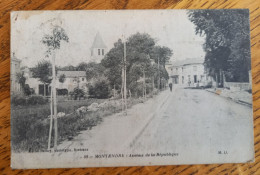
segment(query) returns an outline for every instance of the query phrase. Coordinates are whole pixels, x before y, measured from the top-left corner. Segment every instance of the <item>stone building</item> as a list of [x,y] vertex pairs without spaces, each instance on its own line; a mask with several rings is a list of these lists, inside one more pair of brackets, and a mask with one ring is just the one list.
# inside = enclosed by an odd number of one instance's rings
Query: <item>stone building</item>
[[13,53],[11,57],[11,71],[10,75],[11,83],[11,94],[18,93],[22,92],[21,91],[21,85],[19,84],[19,80],[17,78],[17,74],[21,72],[20,66],[21,60],[17,59],[14,53]]
[[212,83],[213,79],[207,75],[206,70],[203,63],[204,63],[204,60],[202,59],[184,59],[186,60],[181,60],[173,62],[171,66],[167,69],[169,69],[169,73],[170,81],[171,82],[176,85],[183,87],[190,87],[203,86],[207,86],[211,81]]
[[[67,92],[72,92],[74,89],[78,87],[80,89],[85,90],[83,91],[87,92],[87,85],[86,72],[84,71],[58,71],[57,76],[56,87],[59,89],[66,89],[69,91]],[[59,79],[63,74],[65,78],[64,81],[65,82],[60,82]]]

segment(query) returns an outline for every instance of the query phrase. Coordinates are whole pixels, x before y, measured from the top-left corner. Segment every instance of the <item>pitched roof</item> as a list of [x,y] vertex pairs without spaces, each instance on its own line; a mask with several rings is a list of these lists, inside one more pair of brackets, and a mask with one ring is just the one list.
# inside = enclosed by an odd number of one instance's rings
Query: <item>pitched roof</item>
[[197,64],[203,64],[204,62],[204,60],[203,59],[193,58],[188,58],[184,60],[179,60],[175,61],[172,63],[173,67],[184,66],[182,65]]
[[84,71],[58,71],[57,73],[57,77],[58,77],[64,74],[66,78],[67,77],[69,78],[82,77],[86,77],[86,72]]
[[94,41],[91,48],[107,48],[103,41],[103,40],[100,35],[99,32],[98,32],[95,37]]

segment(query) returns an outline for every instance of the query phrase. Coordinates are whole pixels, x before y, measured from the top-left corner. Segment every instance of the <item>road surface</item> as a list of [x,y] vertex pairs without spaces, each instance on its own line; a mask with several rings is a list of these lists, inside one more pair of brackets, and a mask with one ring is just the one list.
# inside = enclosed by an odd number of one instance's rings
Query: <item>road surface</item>
[[[164,91],[144,103],[140,103],[128,109],[128,115],[126,116],[119,113],[105,117],[102,123],[94,127],[90,130],[83,131],[77,136],[71,140],[67,140],[58,145],[59,152],[45,153],[24,153],[12,154],[12,160],[17,163],[23,162],[16,167],[25,165],[29,168],[37,168],[40,163],[44,167],[77,167],[102,165],[103,166],[156,165],[222,163],[235,163],[251,161],[254,157],[253,142],[253,127],[252,108],[234,102],[228,99],[209,92],[204,90],[184,89],[174,89],[173,92],[168,91]],[[123,158],[106,158],[110,155],[123,155]],[[131,157],[130,154],[138,157]],[[64,152],[65,148],[69,152]],[[150,157],[145,155],[154,155]]]
[[239,158],[248,157],[247,153],[250,148],[252,148],[253,137],[252,122],[252,108],[233,102],[233,101],[204,90],[188,89],[176,89],[172,92],[168,91],[169,96],[159,112],[135,141],[131,148],[133,153],[152,152],[158,152],[165,153],[169,152],[178,153],[183,156],[179,159],[191,158],[191,163],[197,160],[201,162],[209,160],[223,161],[223,157],[228,159],[228,156]]

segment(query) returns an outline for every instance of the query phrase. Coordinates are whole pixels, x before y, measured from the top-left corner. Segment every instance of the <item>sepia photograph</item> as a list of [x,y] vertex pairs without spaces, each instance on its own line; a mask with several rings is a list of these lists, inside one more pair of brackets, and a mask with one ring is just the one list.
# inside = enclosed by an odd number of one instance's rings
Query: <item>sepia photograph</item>
[[251,69],[249,9],[219,9],[217,10],[79,10],[57,11],[12,11],[11,16],[11,148],[11,167],[15,169],[127,166],[199,164],[254,162],[254,144]]

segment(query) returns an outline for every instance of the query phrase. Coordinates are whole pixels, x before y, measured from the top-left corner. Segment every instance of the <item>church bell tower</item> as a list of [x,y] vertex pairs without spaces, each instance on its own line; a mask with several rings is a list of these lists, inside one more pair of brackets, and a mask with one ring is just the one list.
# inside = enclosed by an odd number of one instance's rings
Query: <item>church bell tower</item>
[[95,37],[94,41],[91,48],[90,47],[91,53],[91,61],[98,63],[102,62],[101,61],[104,57],[107,52],[107,46],[105,45],[103,40],[99,32],[98,32]]

